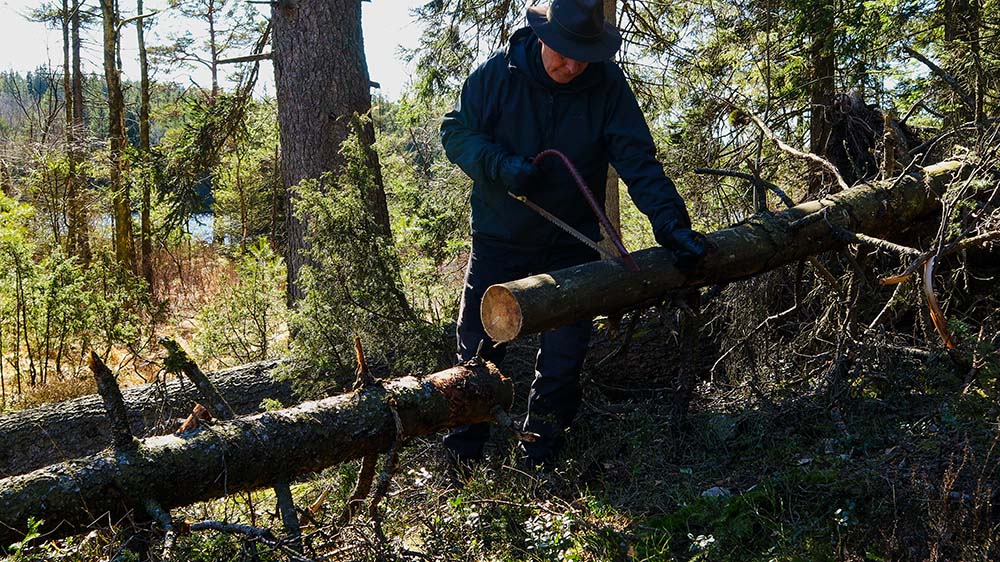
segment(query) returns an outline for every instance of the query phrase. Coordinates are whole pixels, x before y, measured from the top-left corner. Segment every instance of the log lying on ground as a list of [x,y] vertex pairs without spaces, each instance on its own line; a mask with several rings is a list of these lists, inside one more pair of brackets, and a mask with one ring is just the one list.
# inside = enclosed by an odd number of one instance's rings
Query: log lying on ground
[[963,166],[962,162],[944,162],[893,182],[856,187],[817,201],[808,202],[779,213],[756,216],[748,223],[711,233],[708,237],[719,249],[706,258],[696,271],[686,274],[677,269],[671,251],[659,247],[632,253],[640,272],[629,272],[618,260],[603,260],[489,287],[482,301],[481,310],[485,329],[494,340],[502,342],[596,316],[626,310],[674,290],[739,280],[813,255],[844,246],[846,242],[834,232],[831,224],[851,232],[878,236],[899,231],[938,209],[940,196]]
[[347,394],[203,427],[191,437],[169,435],[144,439],[133,450],[111,451],[55,465],[0,481],[0,550],[23,537],[29,516],[44,522],[39,530],[49,540],[75,534],[130,518],[146,519],[143,505],[152,500],[165,510],[246,490],[274,486],[277,482],[385,450],[397,439],[395,410],[406,438],[430,434],[445,428],[491,420],[497,407],[508,409],[512,400],[512,384],[490,364],[458,366],[423,378],[406,377]]
[[[0,416],[0,478],[24,473],[65,460],[93,454],[111,445],[111,436],[103,404],[99,395],[95,394],[59,403],[49,404]],[[153,384],[134,387],[123,391],[132,433],[138,437],[176,430],[172,421],[190,414],[194,402],[203,400],[194,385],[185,380],[172,380],[163,385]],[[210,378],[238,415],[260,412],[262,399],[271,398],[285,404],[297,403],[289,382],[274,380],[275,361],[267,361],[214,373]],[[165,431],[160,430],[167,419],[171,422]]]

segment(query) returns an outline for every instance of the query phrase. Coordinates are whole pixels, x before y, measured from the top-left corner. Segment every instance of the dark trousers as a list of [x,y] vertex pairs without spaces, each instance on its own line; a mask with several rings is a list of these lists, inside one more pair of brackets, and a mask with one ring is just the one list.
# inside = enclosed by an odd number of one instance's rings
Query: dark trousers
[[[558,451],[562,441],[561,435],[574,418],[581,400],[579,377],[587,353],[592,321],[587,320],[545,332],[540,337],[540,345],[535,364],[535,376],[530,389],[524,430],[538,434],[540,439],[523,444],[527,455],[534,460],[545,460]],[[481,357],[498,364],[502,363],[507,345],[494,343],[485,332],[480,314],[480,305],[486,289],[492,285],[597,260],[598,254],[585,246],[536,250],[514,249],[474,238],[465,279],[457,326],[458,360],[465,361],[474,357],[482,341]],[[453,429],[444,439],[444,444],[460,458],[480,458],[489,435],[489,424],[482,423]]]

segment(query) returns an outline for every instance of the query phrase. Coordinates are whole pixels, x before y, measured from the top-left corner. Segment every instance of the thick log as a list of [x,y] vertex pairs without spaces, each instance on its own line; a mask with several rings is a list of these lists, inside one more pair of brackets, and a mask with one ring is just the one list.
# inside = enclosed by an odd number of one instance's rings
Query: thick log
[[779,213],[755,215],[748,223],[711,233],[708,238],[719,249],[707,257],[696,270],[687,274],[677,269],[671,251],[661,248],[650,248],[632,254],[641,271],[630,273],[620,261],[604,260],[488,287],[480,307],[486,332],[495,340],[502,342],[596,316],[625,310],[674,290],[739,280],[845,245],[842,236],[837,236],[831,225],[853,232],[880,235],[901,231],[939,207],[939,197],[964,164],[960,162],[943,162],[898,180],[853,188],[819,200],[805,203]]
[[165,510],[242,491],[274,486],[278,482],[388,449],[396,441],[397,414],[406,437],[424,436],[449,427],[492,420],[496,408],[508,408],[512,400],[512,384],[490,363],[454,367],[421,379],[411,376],[345,394],[276,411],[266,412],[205,427],[191,436],[173,435],[146,438],[133,451],[105,451],[93,456],[58,464],[0,481],[0,550],[23,537],[29,517],[44,521],[40,533],[50,539],[81,533],[131,517],[143,520],[149,499]]
[[[111,445],[112,439],[106,412],[101,397],[95,394],[0,416],[0,478],[24,473],[65,460],[93,454]],[[195,402],[203,400],[194,385],[182,380],[172,380],[164,384],[154,384],[132,387],[123,391],[132,434],[138,436],[172,432],[177,428],[173,421],[189,414]],[[286,404],[293,404],[298,402],[288,381],[275,380],[273,374],[276,361],[246,365],[212,374],[214,384],[238,414],[260,413],[262,399],[271,398]]]

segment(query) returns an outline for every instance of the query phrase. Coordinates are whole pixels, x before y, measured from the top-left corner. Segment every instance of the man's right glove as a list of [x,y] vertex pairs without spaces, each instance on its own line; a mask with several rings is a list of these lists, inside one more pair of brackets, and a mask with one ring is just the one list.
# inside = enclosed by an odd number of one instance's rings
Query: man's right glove
[[708,254],[708,239],[701,233],[688,228],[682,227],[678,228],[662,229],[654,233],[656,240],[659,244],[672,250],[675,256],[678,268],[687,271],[692,269]]
[[529,159],[523,156],[517,155],[510,155],[503,158],[499,163],[498,175],[500,180],[508,189],[512,194],[520,196],[526,195],[529,189],[539,175],[539,168]]

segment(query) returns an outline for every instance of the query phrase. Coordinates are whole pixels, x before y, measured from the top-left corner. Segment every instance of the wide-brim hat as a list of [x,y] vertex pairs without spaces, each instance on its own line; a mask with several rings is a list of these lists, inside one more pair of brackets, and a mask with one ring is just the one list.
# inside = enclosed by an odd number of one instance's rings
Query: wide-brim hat
[[527,21],[540,40],[562,56],[584,62],[598,62],[611,59],[618,50],[622,41],[621,35],[616,27],[605,20],[602,0],[555,0],[548,6],[540,6],[532,7],[527,10]]

